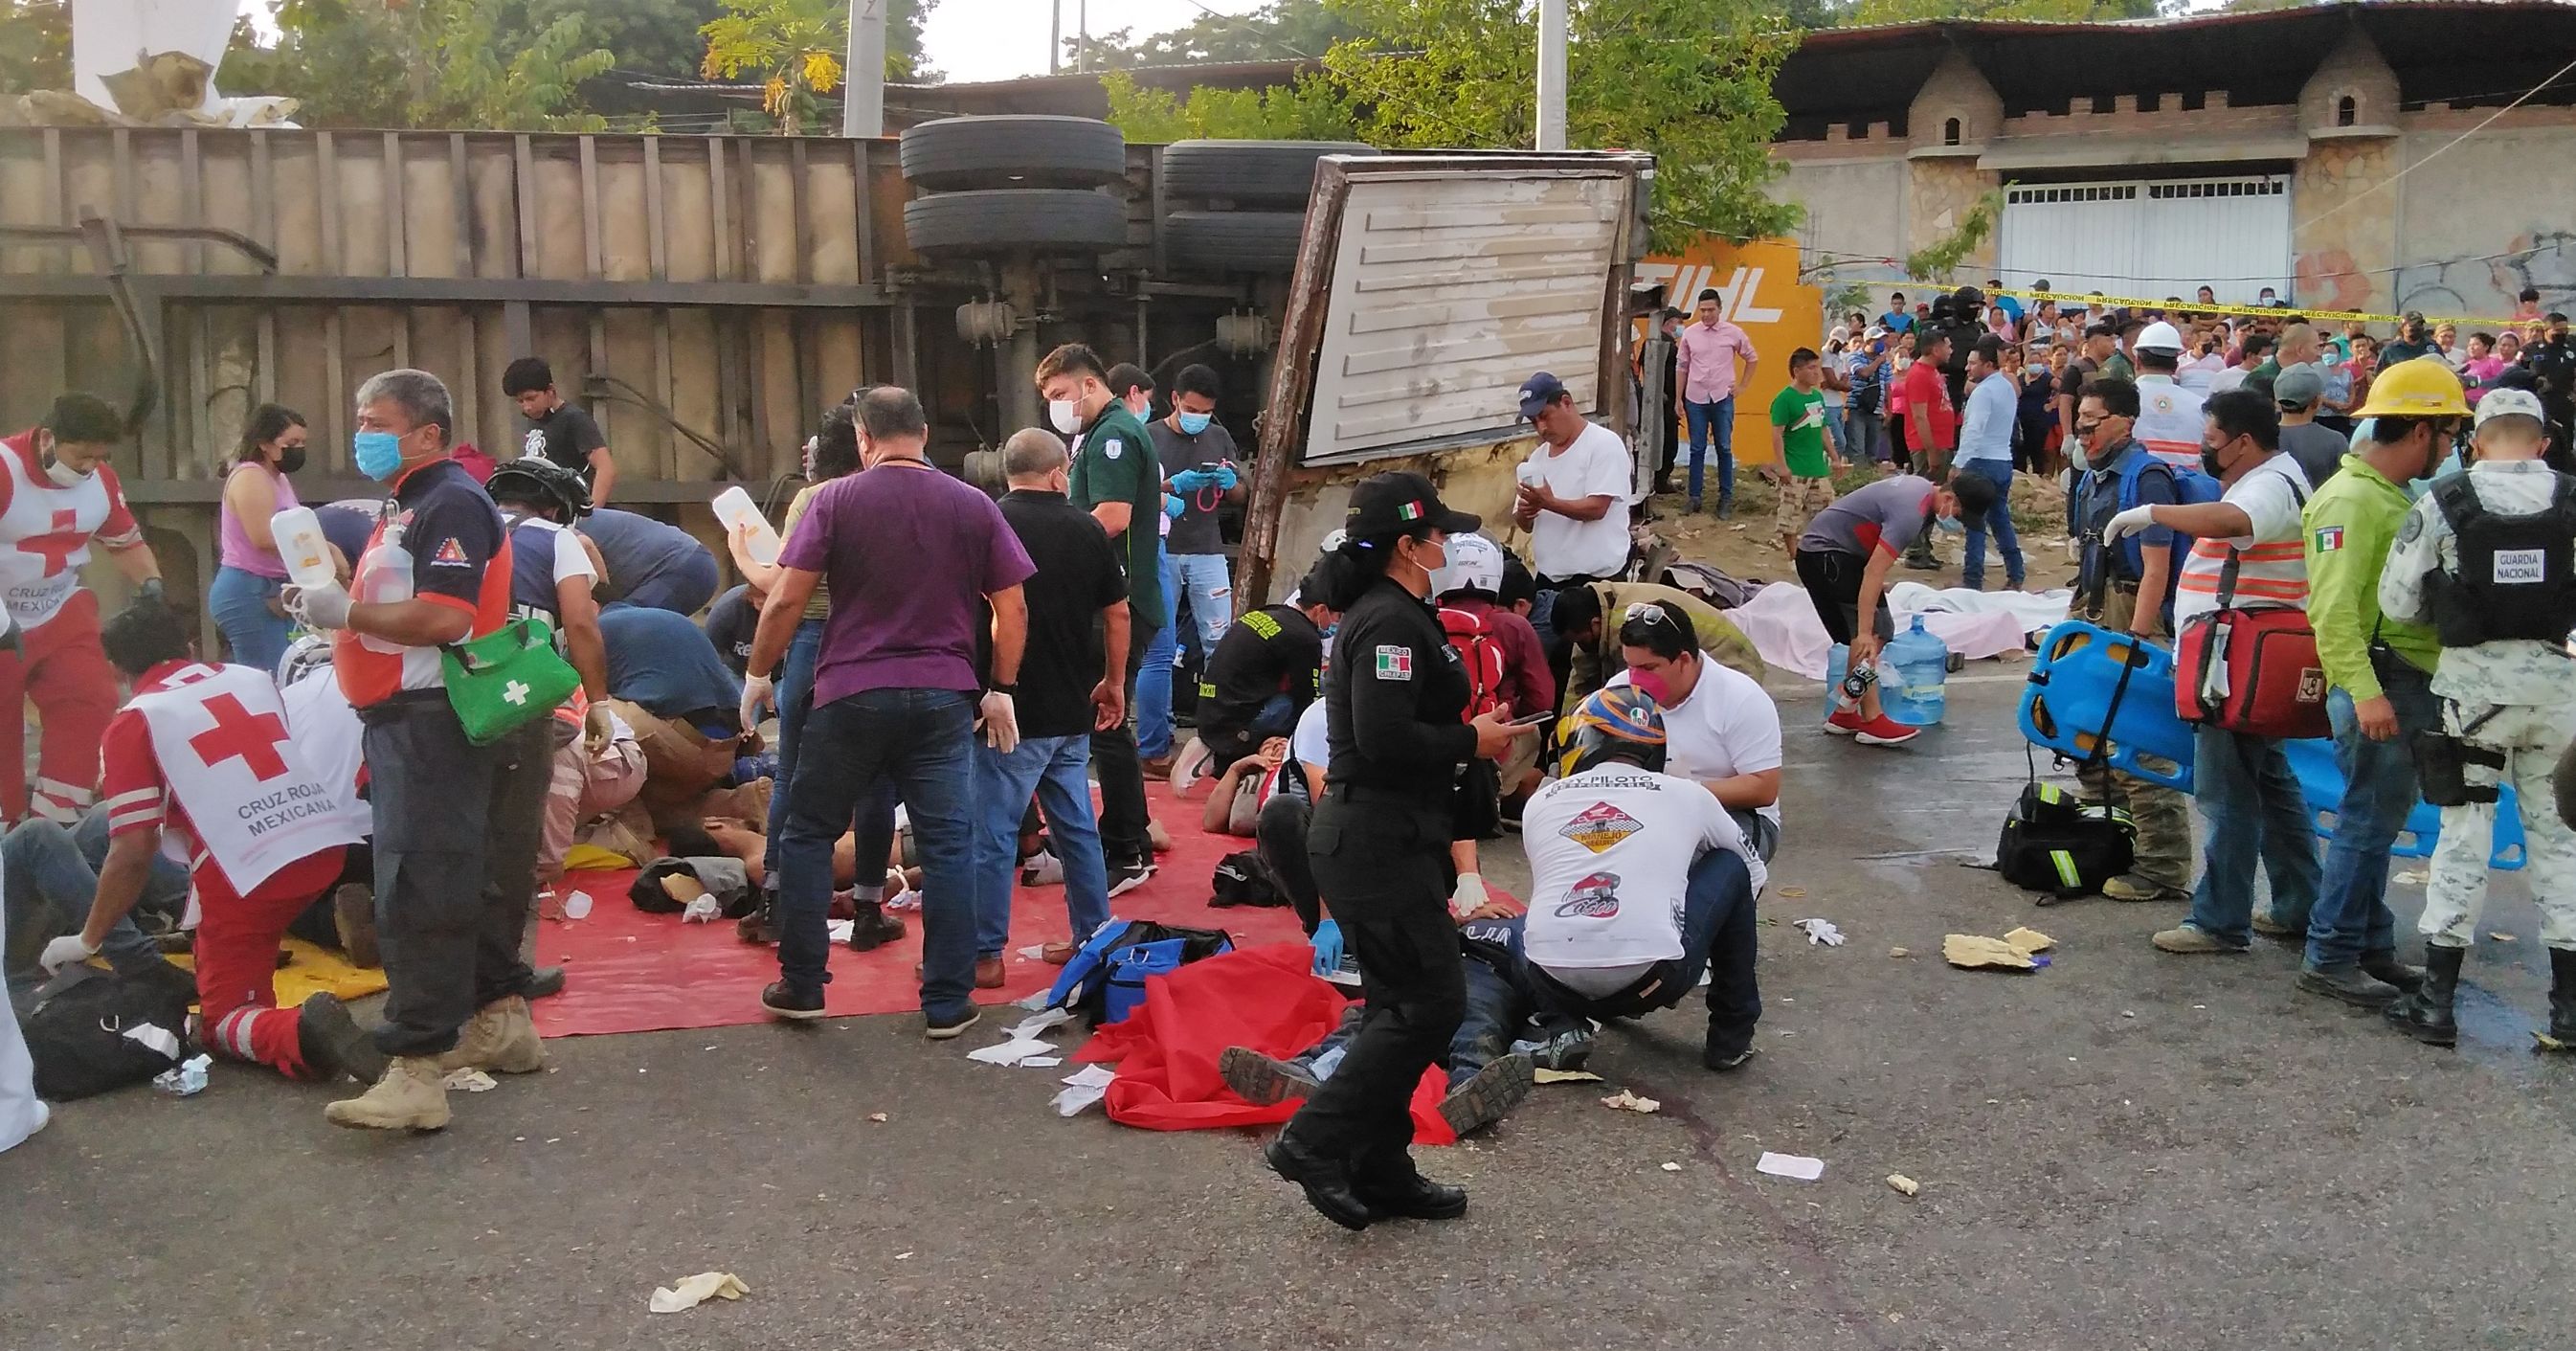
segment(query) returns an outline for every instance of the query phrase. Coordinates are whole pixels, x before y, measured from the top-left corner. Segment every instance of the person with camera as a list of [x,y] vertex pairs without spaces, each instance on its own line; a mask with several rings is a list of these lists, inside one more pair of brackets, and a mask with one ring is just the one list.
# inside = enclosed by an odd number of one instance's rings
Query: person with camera
[[2454,1004],[2461,969],[2485,895],[2499,783],[2513,785],[2525,838],[2527,883],[2540,912],[2552,972],[2544,1050],[2576,1052],[2576,832],[2553,811],[2550,777],[2559,749],[2576,741],[2576,707],[2565,694],[2575,668],[2565,641],[2576,620],[2576,478],[2553,470],[2540,458],[2548,440],[2541,400],[2522,390],[2496,390],[2481,400],[2475,418],[2474,453],[2466,473],[2442,477],[2408,512],[2378,586],[2382,608],[2391,618],[2432,623],[2443,652],[2429,686],[2441,710],[2441,733],[2418,740],[2417,759],[2425,799],[2441,807],[2442,826],[2418,928],[2426,942],[2426,975],[2421,987],[2389,1004],[2385,1016],[2402,1031],[2432,1045],[2456,1044]]

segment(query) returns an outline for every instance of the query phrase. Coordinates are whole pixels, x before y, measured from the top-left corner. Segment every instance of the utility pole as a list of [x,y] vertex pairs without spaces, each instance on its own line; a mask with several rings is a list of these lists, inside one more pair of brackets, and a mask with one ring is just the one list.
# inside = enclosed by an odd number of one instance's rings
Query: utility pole
[[850,0],[847,57],[844,73],[844,101],[841,130],[842,136],[874,138],[884,135],[885,28],[887,0]]
[[1076,73],[1088,73],[1088,47],[1087,0],[1077,0],[1077,34]]
[[1050,0],[1051,17],[1049,51],[1049,76],[1060,74],[1061,69],[1061,10],[1062,0]]
[[1543,152],[1567,149],[1566,76],[1568,15],[1567,0],[1539,0],[1539,41],[1536,80],[1536,149]]

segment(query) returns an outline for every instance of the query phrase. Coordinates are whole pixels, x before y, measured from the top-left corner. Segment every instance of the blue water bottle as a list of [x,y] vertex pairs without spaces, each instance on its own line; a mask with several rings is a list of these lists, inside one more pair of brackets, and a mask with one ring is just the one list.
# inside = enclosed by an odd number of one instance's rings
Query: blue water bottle
[[1920,614],[1912,617],[1909,628],[1885,645],[1880,662],[1882,703],[1887,716],[1898,723],[1918,727],[1938,725],[1946,708],[1945,686],[1949,651],[1944,641],[1926,630]]

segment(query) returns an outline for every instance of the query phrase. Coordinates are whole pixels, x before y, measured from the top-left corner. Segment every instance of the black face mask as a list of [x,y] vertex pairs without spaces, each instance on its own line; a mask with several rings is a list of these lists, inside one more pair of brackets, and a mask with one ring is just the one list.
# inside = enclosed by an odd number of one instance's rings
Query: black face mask
[[2200,461],[2203,472],[2211,478],[2222,478],[2224,472],[2220,462],[2218,451],[2205,447],[2201,450]]
[[277,465],[278,470],[282,473],[290,475],[300,471],[305,465],[307,460],[307,446],[298,445],[281,451]]

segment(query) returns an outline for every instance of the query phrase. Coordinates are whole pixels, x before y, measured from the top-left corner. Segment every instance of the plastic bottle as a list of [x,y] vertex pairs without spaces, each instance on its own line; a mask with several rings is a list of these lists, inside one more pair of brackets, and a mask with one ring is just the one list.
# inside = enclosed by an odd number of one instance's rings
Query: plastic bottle
[[1896,722],[1918,727],[1938,725],[1945,711],[1945,687],[1949,649],[1941,639],[1927,631],[1920,614],[1911,618],[1910,627],[1886,644],[1879,664],[1881,697],[1886,714]]
[[275,548],[288,570],[292,583],[302,587],[315,588],[327,586],[337,579],[327,538],[312,508],[298,505],[275,512],[271,524]]
[[1847,671],[1849,650],[1847,644],[1836,643],[1829,649],[1828,670],[1825,677],[1823,716],[1829,718],[1842,708],[1844,696],[1842,686]]
[[[398,526],[389,526],[377,544],[367,552],[357,566],[352,588],[354,601],[372,604],[395,603],[411,599],[414,594],[414,561],[411,553],[403,543]],[[370,650],[386,653],[403,652],[402,645],[363,632],[359,637],[361,644]]]
[[765,565],[776,565],[781,554],[783,542],[742,485],[732,485],[713,498],[712,511],[729,533],[748,525],[754,530],[747,549],[752,559]]

